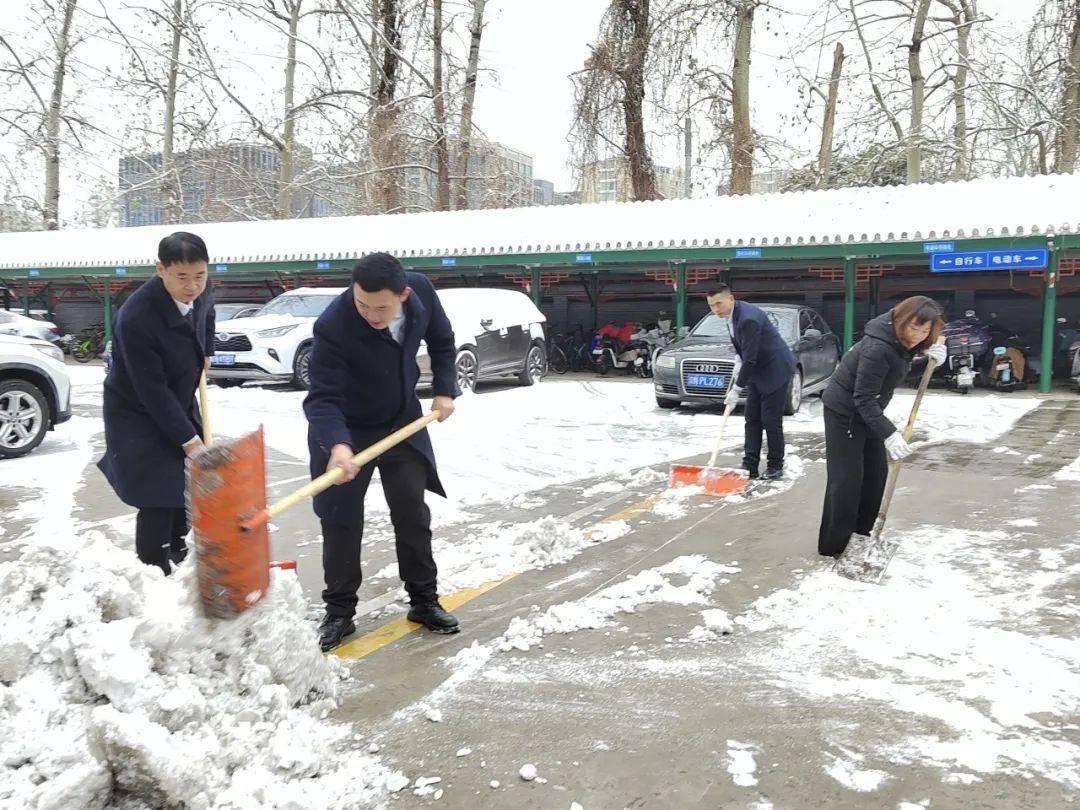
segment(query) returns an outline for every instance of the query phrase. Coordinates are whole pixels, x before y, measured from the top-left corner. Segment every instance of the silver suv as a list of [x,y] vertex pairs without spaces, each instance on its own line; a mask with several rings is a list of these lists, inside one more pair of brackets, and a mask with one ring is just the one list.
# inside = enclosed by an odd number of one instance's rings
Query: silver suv
[[40,444],[48,431],[71,417],[70,395],[71,389],[61,350],[46,341],[4,335],[0,335],[0,459],[14,458],[28,454]]

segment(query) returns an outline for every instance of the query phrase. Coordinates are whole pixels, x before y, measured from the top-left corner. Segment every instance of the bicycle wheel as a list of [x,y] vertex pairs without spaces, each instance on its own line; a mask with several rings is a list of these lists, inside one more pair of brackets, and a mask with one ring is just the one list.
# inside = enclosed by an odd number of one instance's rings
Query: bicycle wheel
[[559,346],[552,346],[548,358],[548,366],[549,370],[557,374],[565,374],[569,369],[569,363],[565,354]]

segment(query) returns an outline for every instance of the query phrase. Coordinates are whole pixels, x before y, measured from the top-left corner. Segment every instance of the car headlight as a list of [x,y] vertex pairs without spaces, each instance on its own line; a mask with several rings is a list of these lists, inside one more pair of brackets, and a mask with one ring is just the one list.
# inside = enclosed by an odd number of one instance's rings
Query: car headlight
[[43,343],[39,344],[35,343],[33,345],[36,350],[42,354],[45,355],[58,362],[63,363],[63,354],[62,350],[48,343]]
[[674,357],[662,354],[657,357],[656,364],[657,368],[670,369],[676,368],[676,361]]
[[297,328],[297,324],[292,324],[256,332],[257,336],[267,338],[283,336]]

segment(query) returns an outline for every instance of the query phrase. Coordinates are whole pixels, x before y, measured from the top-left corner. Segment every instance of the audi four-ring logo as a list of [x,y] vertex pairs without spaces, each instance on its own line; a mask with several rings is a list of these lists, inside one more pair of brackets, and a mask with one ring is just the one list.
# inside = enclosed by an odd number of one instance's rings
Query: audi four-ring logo
[[696,371],[703,373],[718,373],[722,371],[722,367],[718,364],[698,363],[700,364],[696,364]]

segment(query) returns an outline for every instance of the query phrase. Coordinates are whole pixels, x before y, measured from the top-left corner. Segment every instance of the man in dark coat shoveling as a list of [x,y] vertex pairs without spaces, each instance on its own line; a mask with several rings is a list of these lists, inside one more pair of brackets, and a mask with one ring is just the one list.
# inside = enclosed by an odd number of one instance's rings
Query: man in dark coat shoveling
[[204,241],[193,233],[175,232],[159,243],[155,277],[143,284],[124,303],[117,315],[112,346],[112,364],[104,384],[103,414],[105,425],[106,451],[98,466],[123,502],[138,509],[135,542],[138,558],[145,564],[158,566],[166,575],[186,557],[185,458],[201,448],[201,426],[194,398],[199,380],[212,354],[215,322],[212,296],[207,288],[208,254]]
[[314,497],[314,508],[322,526],[326,614],[320,626],[320,644],[324,652],[340,645],[344,637],[355,632],[354,617],[362,577],[360,556],[364,522],[364,497],[377,466],[394,527],[399,571],[412,605],[407,618],[441,634],[458,632],[458,620],[441,607],[437,595],[437,570],[431,547],[430,512],[424,501],[426,489],[444,496],[427,430],[421,431],[360,469],[351,461],[354,454],[423,415],[415,390],[420,372],[415,358],[422,339],[426,343],[433,377],[433,410],[440,411],[440,423],[452,414],[458,390],[455,367],[456,347],[452,329],[431,282],[421,274],[406,273],[397,259],[383,252],[366,256],[354,267],[351,287],[334,301],[316,322],[310,365],[310,391],[303,404],[309,423],[308,439],[312,478],[337,467],[344,469],[344,482]]

